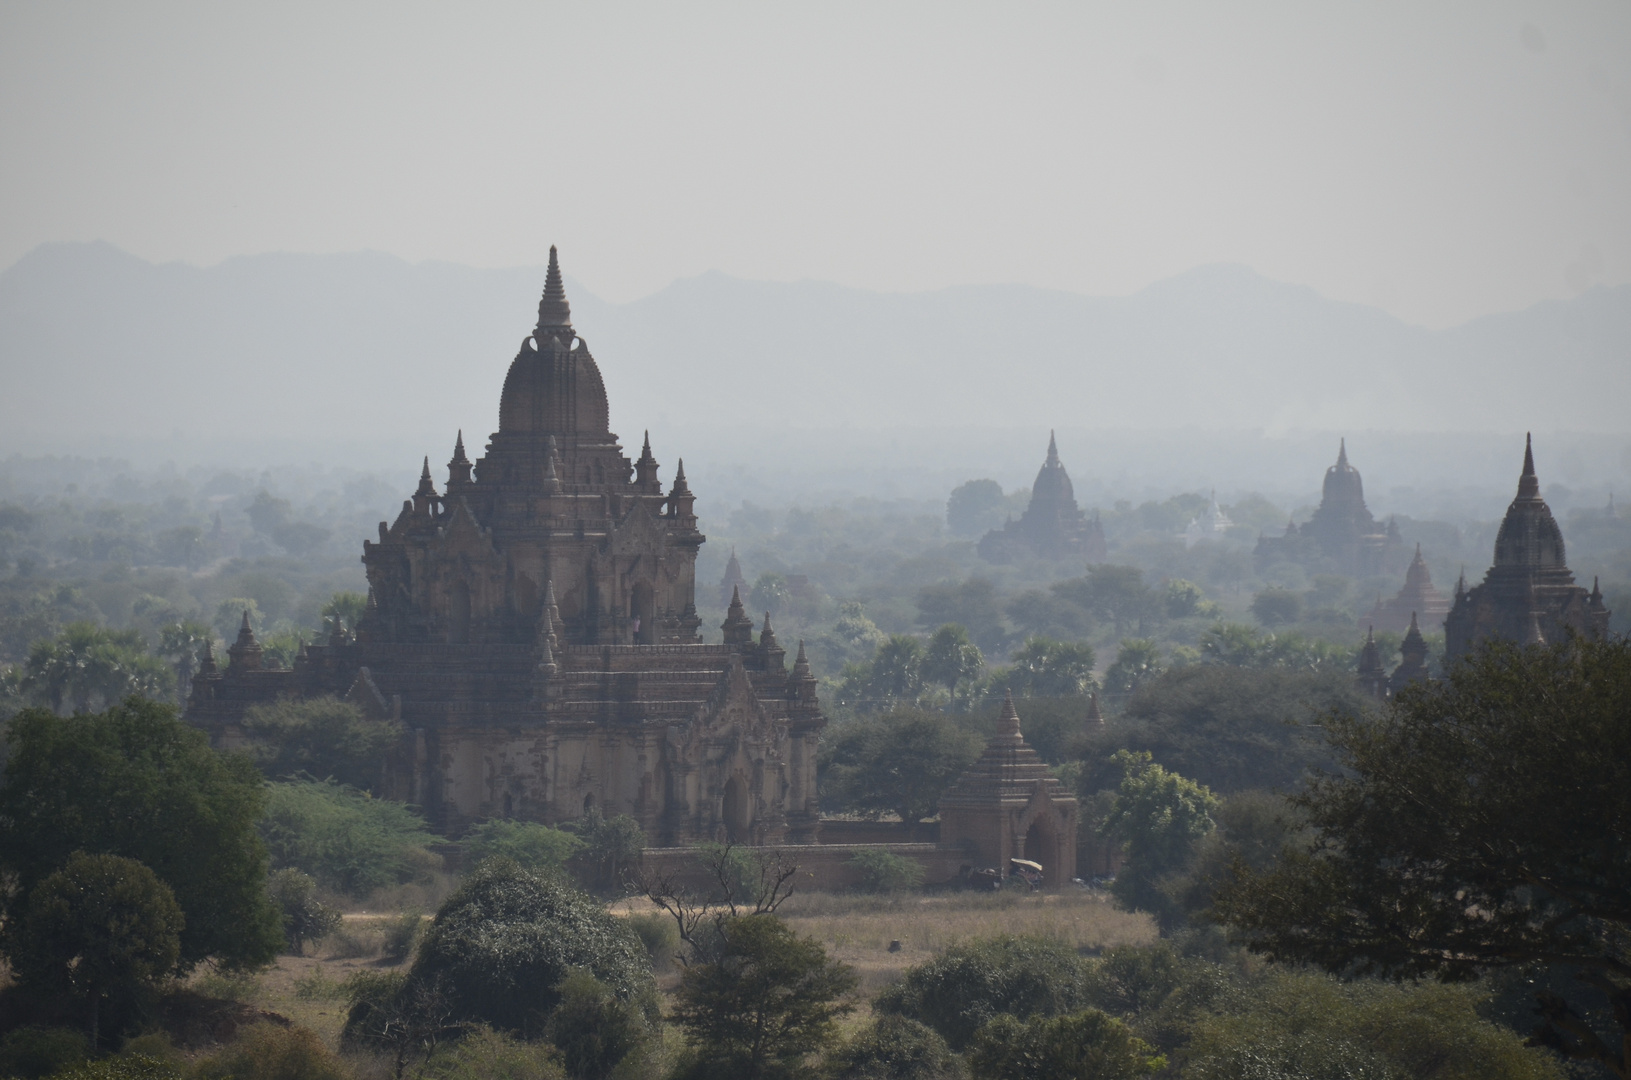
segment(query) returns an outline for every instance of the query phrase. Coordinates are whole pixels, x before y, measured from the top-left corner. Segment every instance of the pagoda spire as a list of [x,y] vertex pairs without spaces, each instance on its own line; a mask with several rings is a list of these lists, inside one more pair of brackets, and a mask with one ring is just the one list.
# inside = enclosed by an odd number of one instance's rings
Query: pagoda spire
[[540,337],[551,336],[550,331],[569,329],[571,325],[569,305],[565,296],[563,279],[560,271],[556,247],[552,244],[550,248],[549,261],[544,292],[539,304],[537,331]]
[[652,452],[648,429],[644,437],[642,452],[640,457],[635,464],[635,484],[654,494],[661,494],[661,488],[658,476],[658,464]]
[[1520,478],[1518,493],[1518,498],[1537,498],[1539,494],[1539,485],[1534,464],[1532,450],[1532,435],[1526,432],[1526,445],[1522,472]]
[[1007,691],[1000,715],[997,722],[997,730],[992,741],[1002,740],[1016,743],[1022,741],[1020,720],[1013,699],[1011,687]]
[[1345,437],[1342,437],[1339,442],[1339,455],[1336,464],[1339,469],[1347,467],[1348,463],[1345,447]]
[[471,483],[471,476],[472,464],[467,457],[462,438],[462,429],[458,429],[452,460],[448,464],[449,475],[448,482],[448,488],[450,492],[457,486]]
[[1055,432],[1050,428],[1050,439],[1046,459],[1046,465],[1051,466],[1057,466],[1059,463],[1059,457],[1056,444]]

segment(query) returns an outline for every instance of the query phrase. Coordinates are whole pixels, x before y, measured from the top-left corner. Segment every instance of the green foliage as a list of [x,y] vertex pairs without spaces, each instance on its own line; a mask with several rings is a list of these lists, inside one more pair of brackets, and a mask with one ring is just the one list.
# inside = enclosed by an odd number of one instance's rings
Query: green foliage
[[440,1044],[414,1075],[419,1080],[565,1080],[567,1075],[559,1061],[559,1054],[551,1047],[528,1043],[481,1024],[454,1041]]
[[953,489],[947,501],[946,520],[948,527],[953,534],[966,537],[976,537],[991,529],[1000,527],[1009,508],[1001,486],[995,481],[988,479],[969,480]]
[[642,945],[631,929],[590,897],[553,877],[531,873],[504,859],[494,859],[479,865],[440,909],[425,936],[410,975],[410,985],[437,986],[447,996],[451,1017],[525,1035],[539,1035],[548,1015],[560,1001],[562,981],[575,969],[589,972],[621,1000],[649,1013],[654,1007],[654,987]]
[[12,870],[21,896],[79,851],[133,858],[151,869],[172,891],[185,919],[180,938],[183,970],[208,957],[228,966],[256,966],[273,958],[283,946],[280,914],[265,895],[266,849],[253,828],[265,799],[261,778],[247,758],[216,754],[203,734],[177,721],[171,707],[131,698],[104,713],[62,719],[42,710],[25,711],[10,722],[4,786],[0,786],[0,864]]
[[1264,668],[1281,668],[1303,671],[1329,671],[1352,672],[1356,658],[1354,649],[1341,647],[1295,632],[1280,634],[1266,633],[1248,625],[1233,623],[1219,623],[1202,634],[1200,652],[1206,662],[1241,667]]
[[[1257,952],[1398,977],[1472,978],[1482,970],[1522,965],[1538,959],[1624,1001],[1631,992],[1622,943],[1631,928],[1631,867],[1615,837],[1631,811],[1631,641],[1589,642],[1574,639],[1545,649],[1492,643],[1453,667],[1446,682],[1415,684],[1397,696],[1382,716],[1336,714],[1326,726],[1345,770],[1313,781],[1297,800],[1317,834],[1310,851],[1286,851],[1272,868],[1223,889],[1217,911]],[[1577,990],[1546,991],[1539,1001],[1543,1039],[1566,1054],[1626,1069],[1622,1047],[1631,1035],[1631,1013],[1622,1013],[1621,1030],[1605,1037],[1591,1031]]]
[[871,660],[863,664],[847,665],[843,673],[844,679],[838,692],[841,703],[862,712],[873,712],[887,708],[896,703],[911,703],[918,700],[924,688],[924,647],[920,640],[910,635],[894,634],[879,645]]
[[391,800],[377,799],[341,783],[308,779],[266,784],[266,810],[258,826],[276,867],[293,867],[308,873],[325,887],[360,896],[372,890],[410,880],[435,860],[425,848],[437,840],[414,808]]
[[561,871],[570,859],[585,847],[584,841],[567,831],[536,823],[499,819],[495,819],[472,826],[463,841],[467,857],[475,864],[495,856],[511,859],[523,868],[529,870]]
[[160,699],[173,695],[174,673],[160,660],[147,653],[146,644],[138,630],[110,631],[90,622],[74,622],[53,639],[34,642],[24,663],[20,687],[31,699],[59,712],[70,706],[74,712],[88,712],[94,702],[107,707],[134,693]]
[[1084,642],[1060,642],[1041,637],[1031,637],[1011,656],[1011,665],[993,670],[986,681],[987,694],[999,699],[1010,689],[1016,698],[1035,697],[1065,697],[1086,695],[1096,684],[1093,675],[1095,656],[1092,647]]
[[44,990],[65,992],[88,1002],[88,1024],[93,1045],[97,1038],[101,1002],[106,998],[117,1004],[130,1001],[141,989],[173,973],[179,965],[182,915],[171,890],[149,869],[133,859],[77,852],[57,871],[44,878],[30,892],[21,918],[7,921],[3,943],[14,970],[25,983]]
[[89,1061],[53,1075],[51,1080],[182,1080],[182,1073],[179,1067],[169,1062],[143,1055],[132,1054]]
[[1111,693],[1129,693],[1148,683],[1161,674],[1163,666],[1160,646],[1154,640],[1145,638],[1128,638],[1121,641],[1116,660],[1105,673],[1104,688]]
[[666,914],[652,913],[648,914],[632,914],[626,917],[625,922],[638,937],[646,951],[649,962],[655,971],[666,970],[673,965],[681,947],[681,942],[676,921]]
[[0,1042],[0,1076],[28,1080],[50,1076],[85,1061],[90,1056],[90,1044],[83,1032],[60,1028],[28,1026],[9,1031]]
[[749,595],[743,598],[753,611],[761,611],[771,613],[779,612],[789,603],[791,596],[787,580],[783,575],[771,572],[767,572],[760,575],[750,590]]
[[322,903],[318,898],[315,879],[297,869],[285,868],[272,872],[268,882],[268,896],[281,912],[283,928],[289,951],[300,956],[307,941],[319,941],[338,928],[342,920],[341,912]]
[[561,1000],[550,1016],[545,1028],[546,1037],[559,1051],[568,1076],[576,1080],[606,1080],[626,1057],[642,1050],[652,1035],[646,1018],[636,1004],[618,995],[586,971],[578,970],[570,973],[557,987]]
[[1127,859],[1111,890],[1117,901],[1126,909],[1150,911],[1167,927],[1182,922],[1183,911],[1161,887],[1166,878],[1183,870],[1192,856],[1195,843],[1214,828],[1212,814],[1219,802],[1206,787],[1155,764],[1147,753],[1118,752],[1115,759],[1125,772],[1116,800],[1100,831],[1124,836]]
[[1348,673],[1317,674],[1279,670],[1255,670],[1204,664],[1169,670],[1137,690],[1105,729],[1085,733],[1075,747],[1078,757],[1101,763],[1117,750],[1148,751],[1162,766],[1223,792],[1257,788],[1293,789],[1311,768],[1330,763],[1330,753],[1314,724],[1321,714],[1333,708],[1362,708],[1362,701]]
[[1524,1047],[1522,1037],[1479,1017],[1480,996],[1473,988],[1426,984],[1398,986],[1371,981],[1345,982],[1312,972],[1272,968],[1192,1025],[1185,1073],[1206,1080],[1291,1080],[1295,1078],[1381,1080],[1560,1080],[1564,1074],[1548,1054]]
[[425,922],[423,914],[416,909],[408,909],[384,921],[381,952],[388,961],[399,962],[409,956],[424,932]]
[[963,1080],[965,1073],[962,1062],[939,1034],[921,1023],[901,1016],[885,1014],[877,1017],[828,1058],[826,1075],[830,1080]]
[[962,1050],[976,1030],[1002,1013],[1023,1018],[1063,1014],[1084,1007],[1084,965],[1073,949],[1060,942],[1042,938],[1003,935],[954,945],[928,962],[908,969],[902,979],[884,990],[874,1001],[873,1010],[919,1021],[938,1032],[954,1049]]
[[1207,600],[1201,587],[1193,582],[1180,578],[1173,578],[1168,581],[1163,590],[1163,599],[1166,616],[1170,619],[1197,617],[1215,617],[1219,609],[1215,603]]
[[644,831],[636,820],[628,815],[604,816],[597,807],[592,807],[579,818],[562,826],[581,842],[581,848],[573,858],[580,871],[580,876],[597,889],[625,895],[627,871],[638,863],[646,843]]
[[895,813],[905,822],[913,823],[935,814],[940,796],[979,755],[982,740],[942,713],[899,707],[874,720],[853,721],[836,728],[819,748],[824,759],[823,802],[832,810],[859,812],[875,818],[886,813]]
[[1260,623],[1271,629],[1283,625],[1297,622],[1302,617],[1302,595],[1290,590],[1271,587],[1260,591],[1253,599],[1250,610]]
[[970,1071],[977,1080],[1126,1080],[1155,1073],[1165,1066],[1166,1058],[1154,1053],[1153,1047],[1134,1036],[1125,1024],[1094,1008],[1058,1016],[1038,1016],[1024,1021],[1007,1014],[996,1018],[977,1033],[969,1052]]
[[862,849],[853,855],[846,863],[857,870],[862,880],[861,889],[868,892],[890,892],[918,887],[923,883],[925,872],[923,866],[915,860],[879,849]]
[[984,658],[979,649],[970,641],[967,629],[955,623],[940,626],[931,636],[920,666],[922,678],[928,682],[945,686],[954,697],[959,687],[976,682],[985,668]]
[[972,641],[987,655],[1002,648],[1009,635],[1002,622],[1002,611],[998,603],[994,583],[984,578],[972,577],[961,583],[950,582],[927,586],[920,590],[916,599],[920,623],[926,627],[956,624],[966,627]]
[[729,919],[723,925],[725,946],[715,962],[688,966],[677,994],[673,1018],[686,1034],[690,1055],[680,1075],[715,1078],[765,1078],[798,1076],[805,1059],[831,1042],[837,1018],[853,1010],[844,1000],[858,982],[848,967],[829,958],[820,943],[797,935],[773,915],[762,914]]
[[326,1047],[318,1035],[307,1028],[281,1025],[268,1022],[254,1025],[242,1031],[230,1045],[196,1063],[189,1080],[350,1080],[349,1071],[338,1057]]
[[247,708],[241,727],[252,742],[250,752],[268,779],[304,773],[368,790],[378,781],[382,756],[401,739],[403,728],[397,721],[366,719],[355,705],[328,696],[300,700],[284,699]]

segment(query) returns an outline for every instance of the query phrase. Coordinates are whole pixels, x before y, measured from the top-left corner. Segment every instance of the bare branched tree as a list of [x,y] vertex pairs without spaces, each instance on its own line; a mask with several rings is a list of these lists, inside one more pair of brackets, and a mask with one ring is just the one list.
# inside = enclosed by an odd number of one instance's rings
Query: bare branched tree
[[723,928],[728,920],[742,916],[774,913],[795,892],[793,883],[798,867],[781,849],[755,849],[745,852],[731,843],[702,848],[702,863],[712,883],[705,893],[685,885],[682,874],[672,870],[643,872],[638,884],[642,894],[676,921],[680,939],[690,951],[675,958],[683,966],[694,960],[711,963],[723,942]]

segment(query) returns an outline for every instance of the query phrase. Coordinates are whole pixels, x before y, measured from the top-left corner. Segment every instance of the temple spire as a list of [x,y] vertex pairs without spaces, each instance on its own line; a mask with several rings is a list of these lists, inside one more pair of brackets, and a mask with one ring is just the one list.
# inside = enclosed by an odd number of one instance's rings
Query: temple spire
[[1050,466],[1055,466],[1059,464],[1059,459],[1054,431],[1050,428],[1050,438],[1046,460],[1046,464]]
[[1345,447],[1345,436],[1339,441],[1339,456],[1336,463],[1338,468],[1344,468],[1348,466]]
[[1526,432],[1526,444],[1523,467],[1520,479],[1518,493],[1518,498],[1537,498],[1539,494],[1539,485],[1533,461],[1532,446],[1532,436]]
[[449,475],[448,486],[450,491],[457,486],[470,483],[472,464],[467,457],[462,438],[462,429],[458,429],[452,460],[448,464]]
[[569,305],[565,297],[563,280],[559,266],[556,247],[551,245],[545,289],[539,304],[537,330],[542,338],[549,330],[569,329],[571,325]]
[[994,738],[1014,742],[1022,741],[1020,720],[1013,700],[1011,687],[1007,691],[1000,715],[997,722],[997,730]]
[[727,612],[727,616],[722,626],[724,645],[751,646],[753,628],[752,619],[746,616],[739,588],[733,588],[732,598]]

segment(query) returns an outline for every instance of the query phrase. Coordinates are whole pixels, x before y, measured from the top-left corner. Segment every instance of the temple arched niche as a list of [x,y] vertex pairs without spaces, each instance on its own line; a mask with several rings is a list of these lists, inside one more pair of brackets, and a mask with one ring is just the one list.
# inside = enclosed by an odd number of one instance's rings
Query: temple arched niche
[[645,581],[635,582],[630,594],[630,607],[631,629],[634,644],[656,644],[655,592],[651,584]]
[[727,842],[739,844],[751,843],[752,817],[752,797],[746,782],[740,773],[733,773],[724,785],[721,801],[721,820],[725,828],[725,834]]

